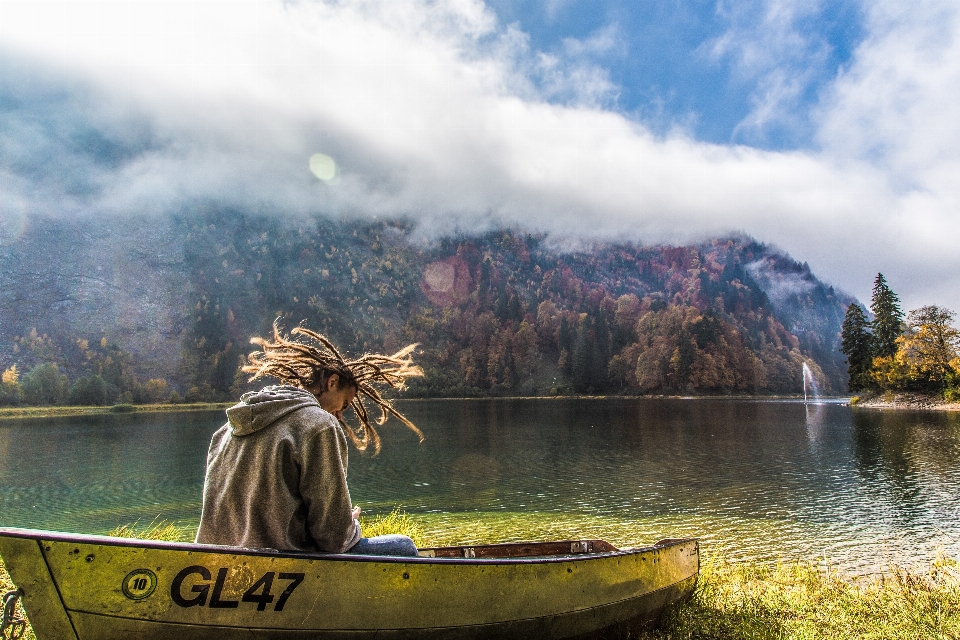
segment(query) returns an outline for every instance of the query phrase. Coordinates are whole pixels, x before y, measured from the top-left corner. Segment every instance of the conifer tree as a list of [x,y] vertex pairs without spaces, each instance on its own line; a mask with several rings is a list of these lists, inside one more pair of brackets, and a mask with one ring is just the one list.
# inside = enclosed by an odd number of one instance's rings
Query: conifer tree
[[572,357],[575,339],[575,333],[570,327],[566,317],[561,317],[558,339],[558,343],[560,351],[560,361],[558,364],[562,373],[568,376],[572,376]]
[[591,338],[590,318],[588,316],[581,319],[578,325],[571,358],[572,380],[575,390],[581,393],[590,391],[594,385],[591,376],[592,369],[591,364],[591,352],[596,343]]
[[842,326],[841,339],[841,352],[847,356],[849,382],[848,386],[850,391],[860,391],[869,386],[872,361],[872,337],[869,331],[870,324],[862,308],[856,303],[852,303],[848,306]]
[[591,361],[591,375],[592,385],[597,390],[606,390],[608,366],[611,357],[610,348],[610,333],[605,313],[601,308],[597,313],[594,324],[595,343]]
[[871,303],[871,309],[875,319],[871,322],[873,350],[873,357],[894,357],[897,351],[896,339],[903,333],[903,312],[899,305],[899,298],[889,287],[882,273],[878,273],[874,284]]

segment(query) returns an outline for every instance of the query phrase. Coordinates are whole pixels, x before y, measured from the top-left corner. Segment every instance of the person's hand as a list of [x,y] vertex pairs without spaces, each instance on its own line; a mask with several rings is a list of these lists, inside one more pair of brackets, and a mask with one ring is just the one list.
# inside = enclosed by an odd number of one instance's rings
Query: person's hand
[[360,507],[355,507],[352,511],[352,516],[354,520],[359,519],[359,518],[361,511]]

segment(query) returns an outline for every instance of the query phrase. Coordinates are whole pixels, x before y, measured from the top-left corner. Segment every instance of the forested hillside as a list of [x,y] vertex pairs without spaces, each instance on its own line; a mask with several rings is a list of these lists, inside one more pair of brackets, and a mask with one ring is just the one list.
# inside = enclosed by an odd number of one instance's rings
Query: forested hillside
[[417,341],[426,375],[408,392],[415,395],[543,395],[563,393],[793,393],[802,391],[801,366],[806,360],[826,391],[841,391],[847,373],[839,347],[840,326],[850,298],[817,281],[807,267],[750,238],[736,237],[680,247],[643,247],[628,243],[564,248],[545,238],[502,230],[481,236],[424,241],[403,221],[370,222],[245,215],[213,208],[179,217],[108,222],[36,220],[0,246],[0,368],[21,386],[21,397],[0,397],[0,403],[24,402],[41,387],[54,387],[44,402],[101,402],[231,398],[246,387],[237,370],[252,335],[264,335],[277,316],[287,329],[301,322],[329,335],[349,352],[393,349]]

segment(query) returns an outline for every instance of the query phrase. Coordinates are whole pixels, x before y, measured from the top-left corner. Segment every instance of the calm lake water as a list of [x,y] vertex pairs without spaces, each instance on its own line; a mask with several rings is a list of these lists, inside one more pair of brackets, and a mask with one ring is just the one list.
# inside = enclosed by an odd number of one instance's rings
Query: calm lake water
[[[441,543],[600,536],[622,546],[651,543],[662,537],[699,536],[708,549],[723,551],[729,558],[822,560],[857,573],[875,572],[896,564],[923,569],[939,552],[960,558],[960,414],[855,410],[838,402],[806,406],[799,402],[702,399],[407,400],[400,405],[428,437],[423,444],[401,426],[383,427],[383,452],[373,459],[352,451],[349,480],[354,501],[370,516],[400,506],[420,522],[431,540]],[[119,524],[166,519],[194,528],[198,521],[205,455],[210,435],[223,422],[222,412],[0,421],[0,525],[104,533]]]

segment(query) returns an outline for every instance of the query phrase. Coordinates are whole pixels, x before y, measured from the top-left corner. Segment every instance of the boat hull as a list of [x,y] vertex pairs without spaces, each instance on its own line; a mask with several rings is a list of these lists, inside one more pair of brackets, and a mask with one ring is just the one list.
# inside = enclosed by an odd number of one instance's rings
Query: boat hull
[[332,554],[304,555],[201,545],[156,542],[0,528],[0,552],[15,583],[24,591],[24,605],[39,640],[48,638],[84,640],[176,638],[183,640],[245,637],[259,640],[289,638],[556,638],[589,637],[619,629],[635,629],[655,619],[666,605],[688,594],[694,587],[700,565],[696,540],[668,541],[643,549],[528,557],[443,557],[397,558]]

